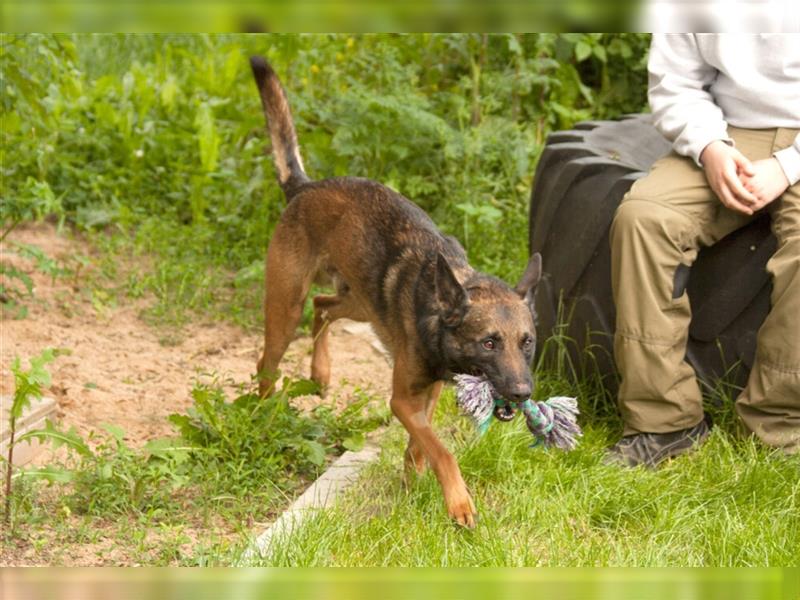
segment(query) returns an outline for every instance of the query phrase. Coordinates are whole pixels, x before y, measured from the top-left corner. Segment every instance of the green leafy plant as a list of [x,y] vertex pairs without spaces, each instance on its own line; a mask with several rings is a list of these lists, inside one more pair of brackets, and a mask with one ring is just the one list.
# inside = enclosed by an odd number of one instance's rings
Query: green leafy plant
[[34,262],[34,268],[38,271],[50,277],[52,281],[59,277],[67,275],[69,271],[60,261],[47,255],[40,247],[30,244],[14,243],[15,252],[20,256],[30,259]]
[[10,521],[11,511],[13,459],[14,447],[20,441],[24,440],[26,436],[15,439],[18,419],[22,417],[24,410],[30,406],[32,400],[42,398],[43,389],[50,385],[51,377],[45,365],[53,361],[57,351],[47,348],[38,356],[30,359],[30,367],[26,371],[22,367],[20,357],[15,358],[11,365],[11,370],[14,377],[15,387],[8,418],[10,433],[9,437],[5,475],[5,498],[4,519],[7,525]]
[[21,223],[29,221],[35,221],[49,215],[62,215],[61,199],[56,197],[46,181],[38,181],[32,177],[28,177],[19,193],[4,199],[0,206],[0,222],[3,226],[2,234],[0,234],[0,242],[4,241],[7,236]]
[[[246,56],[266,52],[287,88],[307,169],[313,178],[352,174],[381,180],[423,206],[445,232],[462,237],[474,266],[511,280],[517,277],[526,259],[527,203],[535,161],[549,132],[587,118],[607,118],[641,110],[645,106],[647,34],[575,34],[463,34],[263,36],[201,35],[10,36],[0,55],[4,74],[2,160],[4,210],[21,203],[29,207],[2,216],[5,224],[38,219],[49,212],[82,229],[104,234],[93,238],[110,253],[154,256],[156,268],[137,274],[134,294],[153,293],[156,302],[146,313],[153,322],[185,323],[192,311],[212,312],[246,325],[258,324],[262,282],[250,266],[263,260],[263,250],[283,208],[283,199],[264,149],[267,139]],[[474,213],[485,205],[500,213]]]
[[[3,277],[0,281],[0,304],[4,311],[8,310],[13,318],[26,318],[29,308],[23,303],[34,297],[34,283],[29,273],[25,270],[7,262],[0,262],[0,273]],[[34,245],[15,242],[9,245],[13,248],[6,252],[11,253],[33,262],[33,269],[50,277],[53,283],[57,278],[72,274],[76,277],[82,267],[89,263],[87,257],[75,256],[71,259],[77,266],[74,270],[70,269],[61,261],[49,256],[40,248]]]
[[0,306],[2,306],[3,312],[10,311],[12,318],[23,318],[27,316],[28,308],[21,302],[25,299],[33,296],[33,281],[29,275],[23,270],[13,265],[4,263],[0,263],[0,275],[2,275],[2,280],[0,280]]
[[52,483],[71,484],[72,492],[69,497],[74,510],[81,513],[98,515],[121,514],[133,511],[148,511],[163,507],[170,502],[170,494],[187,483],[187,479],[179,467],[187,458],[187,450],[174,441],[165,439],[148,442],[141,450],[130,447],[124,440],[125,431],[116,425],[102,424],[103,435],[92,432],[86,440],[72,428],[66,431],[58,428],[48,419],[44,428],[28,432],[19,439],[36,439],[43,442],[50,442],[53,448],[66,447],[76,459],[65,465],[52,464],[44,467],[22,471],[21,476],[30,479],[42,479]]
[[[89,515],[179,513],[183,504],[177,492],[196,493],[213,498],[261,498],[270,506],[303,481],[316,475],[330,456],[362,447],[367,433],[385,421],[387,415],[370,408],[370,396],[359,392],[356,402],[339,412],[324,404],[305,414],[290,404],[291,398],[318,392],[318,387],[312,381],[284,379],[283,390],[265,399],[248,391],[230,401],[219,385],[196,385],[192,392],[194,403],[186,414],[173,414],[169,418],[179,433],[176,437],[151,440],[140,448],[133,447],[125,440],[125,432],[118,426],[103,423],[101,433],[93,432],[85,439],[73,429],[62,430],[48,420],[44,428],[28,432],[17,441],[35,439],[69,449],[67,462],[21,471],[18,476],[31,480],[45,480],[53,484],[69,484],[71,490],[67,497],[71,512]],[[40,370],[34,370],[34,379],[41,376]]]
[[324,424],[326,446],[331,450],[338,453],[345,450],[358,451],[362,449],[366,441],[366,435],[378,426],[387,425],[391,419],[391,415],[384,405],[382,409],[375,406],[374,398],[365,392],[357,389],[354,393],[354,398],[344,408],[338,409],[332,404],[326,403],[319,404],[312,409],[312,416]]
[[309,414],[296,409],[290,402],[291,398],[318,392],[317,384],[308,380],[284,380],[282,390],[265,399],[254,393],[244,393],[230,402],[218,386],[197,385],[192,392],[194,404],[187,414],[172,414],[169,419],[177,428],[183,441],[190,446],[193,468],[214,487],[237,495],[286,489],[295,478],[315,477],[329,455],[356,448],[363,443],[364,434],[378,425],[381,420],[366,409],[369,399],[366,395],[338,414],[331,407],[318,407]]

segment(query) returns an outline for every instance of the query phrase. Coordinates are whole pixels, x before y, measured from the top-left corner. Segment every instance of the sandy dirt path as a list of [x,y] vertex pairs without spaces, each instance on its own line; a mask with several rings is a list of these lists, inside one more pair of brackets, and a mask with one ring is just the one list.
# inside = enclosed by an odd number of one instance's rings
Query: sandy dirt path
[[[69,350],[51,364],[52,385],[46,394],[57,399],[59,423],[67,427],[73,426],[84,435],[106,422],[121,426],[126,432],[126,441],[137,447],[149,440],[175,433],[165,417],[174,412],[184,412],[191,404],[190,392],[194,381],[220,379],[231,388],[250,382],[261,347],[261,335],[223,322],[195,322],[183,327],[175,338],[142,321],[139,314],[153,300],[119,298],[117,306],[98,306],[80,278],[52,278],[36,270],[32,260],[14,255],[14,242],[35,245],[49,256],[66,262],[76,255],[92,256],[92,250],[86,243],[67,233],[58,233],[52,225],[43,224],[18,228],[7,238],[0,249],[3,261],[26,271],[35,282],[34,298],[25,302],[30,313],[19,321],[2,315],[0,342],[0,391],[7,402],[15,384],[9,368],[15,355],[25,361],[50,346]],[[329,400],[345,404],[357,388],[388,400],[391,368],[369,326],[343,321],[334,324],[331,333],[332,378]],[[281,366],[284,374],[308,377],[312,340],[301,336],[292,343]],[[306,407],[320,401],[316,396],[297,400]]]

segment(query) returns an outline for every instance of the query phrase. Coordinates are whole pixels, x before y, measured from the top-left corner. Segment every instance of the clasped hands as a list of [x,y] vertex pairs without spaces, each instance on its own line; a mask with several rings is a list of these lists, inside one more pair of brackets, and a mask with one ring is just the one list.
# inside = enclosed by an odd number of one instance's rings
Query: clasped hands
[[708,144],[700,155],[700,160],[710,186],[725,207],[748,215],[752,215],[780,196],[789,186],[789,182],[778,160],[773,157],[755,161],[751,161],[735,148],[721,140],[717,140]]

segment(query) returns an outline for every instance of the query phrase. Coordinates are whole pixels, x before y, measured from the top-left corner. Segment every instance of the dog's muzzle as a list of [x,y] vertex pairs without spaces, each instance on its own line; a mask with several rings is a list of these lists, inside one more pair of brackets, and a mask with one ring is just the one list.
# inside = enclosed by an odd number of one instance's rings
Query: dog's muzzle
[[496,418],[501,421],[507,422],[512,420],[516,414],[517,410],[509,404],[501,405],[495,407],[493,413]]

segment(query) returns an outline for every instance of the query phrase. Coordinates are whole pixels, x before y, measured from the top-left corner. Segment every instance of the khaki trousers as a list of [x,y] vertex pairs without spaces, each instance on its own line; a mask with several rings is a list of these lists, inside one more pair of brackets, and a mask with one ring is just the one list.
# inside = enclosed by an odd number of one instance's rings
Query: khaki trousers
[[[708,186],[704,171],[688,158],[673,153],[656,162],[648,176],[636,181],[618,208],[611,228],[612,283],[617,312],[617,326],[614,343],[615,356],[621,379],[619,402],[625,425],[625,435],[640,432],[664,433],[694,426],[703,419],[701,392],[694,371],[685,358],[691,312],[687,292],[673,299],[674,276],[679,264],[692,265],[700,247],[710,245],[749,222],[752,218],[725,208]],[[746,387],[737,399],[735,408],[746,426],[765,443],[791,453],[800,450],[800,182],[768,206],[779,247],[766,266],[773,282],[770,313],[758,333],[756,358]],[[798,132],[790,129],[752,130],[728,128],[737,148],[752,161],[770,157],[774,151],[790,146]]]

